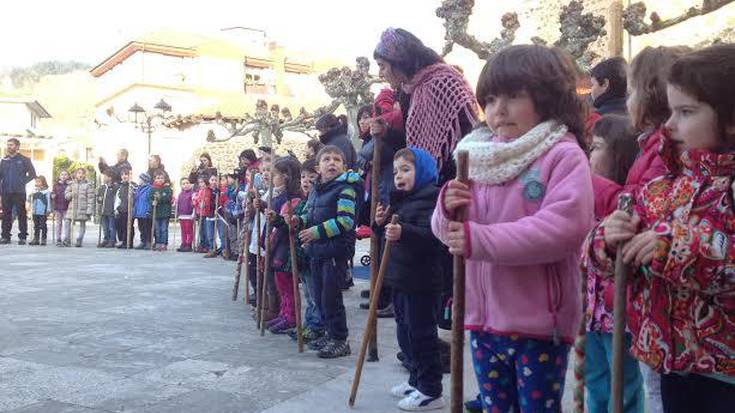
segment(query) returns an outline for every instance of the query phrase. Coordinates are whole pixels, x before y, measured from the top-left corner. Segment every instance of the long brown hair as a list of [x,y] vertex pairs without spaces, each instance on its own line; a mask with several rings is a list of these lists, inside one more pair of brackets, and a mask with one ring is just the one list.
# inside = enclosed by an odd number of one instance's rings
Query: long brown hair
[[634,110],[630,114],[634,126],[638,132],[663,124],[669,118],[670,113],[666,91],[666,83],[668,79],[670,70],[676,60],[692,50],[687,46],[666,47],[662,46],[654,47],[649,46],[637,54],[630,64],[628,80],[629,87],[636,93],[628,99],[635,97],[636,101],[633,106]]
[[508,47],[493,55],[481,72],[476,90],[477,101],[484,108],[490,95],[509,95],[525,90],[532,98],[536,111],[543,121],[553,119],[566,125],[570,133],[574,134],[580,147],[586,151],[588,146],[584,139],[584,120],[585,106],[576,93],[577,72],[571,57],[562,49],[536,45],[518,45]]
[[610,154],[611,163],[606,177],[614,181],[620,185],[624,185],[629,171],[636,158],[639,149],[636,137],[636,133],[633,129],[630,120],[628,116],[613,114],[609,114],[601,117],[594,125],[592,131],[593,136],[598,136],[604,140],[607,150]]
[[735,145],[735,137],[728,133],[728,127],[735,126],[735,44],[719,44],[688,54],[677,61],[671,68],[669,79],[669,83],[681,89],[686,93],[707,104],[713,108],[717,115],[719,139],[731,148]]

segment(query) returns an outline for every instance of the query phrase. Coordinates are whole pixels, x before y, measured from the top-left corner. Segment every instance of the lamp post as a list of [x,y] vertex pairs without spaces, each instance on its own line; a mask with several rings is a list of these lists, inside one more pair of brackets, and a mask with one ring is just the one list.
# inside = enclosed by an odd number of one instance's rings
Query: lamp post
[[167,113],[171,111],[171,106],[163,98],[154,106],[155,112],[153,113],[149,113],[142,107],[136,103],[130,107],[129,112],[132,118],[131,120],[139,130],[147,134],[147,155],[150,156],[151,154],[152,134],[157,128],[167,117]]

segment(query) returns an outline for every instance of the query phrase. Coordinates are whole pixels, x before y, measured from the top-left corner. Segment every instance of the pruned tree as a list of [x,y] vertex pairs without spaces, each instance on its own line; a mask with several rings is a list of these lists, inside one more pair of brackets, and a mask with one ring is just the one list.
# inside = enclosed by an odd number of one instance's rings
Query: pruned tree
[[703,0],[702,5],[698,7],[692,7],[682,14],[669,19],[663,20],[656,11],[650,13],[650,23],[645,22],[647,7],[643,2],[639,2],[629,5],[623,12],[623,26],[628,33],[633,36],[637,36],[657,32],[673,26],[697,16],[701,16],[717,10],[730,3],[735,0]]

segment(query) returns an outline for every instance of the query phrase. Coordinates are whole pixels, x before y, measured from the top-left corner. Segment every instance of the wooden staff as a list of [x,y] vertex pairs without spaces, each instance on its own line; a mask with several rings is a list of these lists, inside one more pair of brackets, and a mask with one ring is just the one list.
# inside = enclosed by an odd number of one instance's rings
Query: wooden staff
[[152,204],[151,227],[151,237],[150,235],[151,250],[154,251],[155,249],[155,227],[156,215],[158,200],[157,194],[154,193],[152,196],[153,200],[152,199]]
[[101,246],[102,234],[102,225],[101,218],[102,220],[102,215],[104,212],[105,202],[108,189],[108,187],[106,184],[105,190],[103,194],[103,198],[101,204],[101,208],[98,217],[98,242],[97,247],[99,248]]
[[206,234],[202,234],[201,232],[206,232],[206,231],[203,224],[204,216],[203,217],[204,200],[200,199],[199,203],[200,207],[200,215],[197,221],[198,233],[197,233],[199,240],[198,238],[197,250],[202,243],[202,236],[206,237]]
[[128,211],[126,229],[127,229],[126,236],[126,245],[127,249],[132,249],[132,229],[133,219],[132,215],[133,205],[133,185],[130,180],[128,183],[128,189],[127,198],[128,202],[127,209]]
[[[270,220],[266,218],[265,249],[265,259],[263,275],[263,281],[261,289],[262,293],[260,294],[263,302],[267,293],[266,285],[268,280],[268,275],[271,269],[271,253],[270,242],[272,226]],[[273,170],[272,165],[269,171],[268,193],[267,210],[268,211],[272,210],[273,186]],[[265,327],[265,312],[261,307],[260,335],[264,337]],[[261,306],[264,307],[264,301]]]
[[[362,338],[360,352],[358,357],[354,376],[350,392],[348,403],[350,407],[354,406],[355,400],[361,377],[362,370],[369,343],[372,337],[376,332],[375,328],[377,324],[377,309],[379,298],[379,294],[381,290],[389,258],[390,248],[393,243],[389,241],[386,241],[382,256],[378,273],[375,280],[375,284],[374,288],[371,292],[368,318],[365,331]],[[391,224],[398,224],[398,215],[393,214]]]
[[[74,228],[75,220],[77,216],[78,212],[78,199],[80,186],[77,180],[77,190],[76,194],[75,194],[73,185],[72,188],[72,215],[70,225],[70,233],[69,242],[71,243],[74,238]],[[71,184],[74,185],[74,182]]]
[[171,248],[175,248],[176,244],[176,231],[178,227],[178,198],[174,198],[176,199],[172,199],[172,206],[174,209],[174,227],[172,232],[173,236],[173,244],[172,242],[173,247]]
[[[371,232],[370,247],[371,270],[370,281],[370,302],[375,292],[375,287],[378,274],[378,266],[380,247],[380,237],[376,230],[377,226],[375,222],[375,218],[380,197],[379,187],[380,175],[380,160],[382,148],[382,138],[374,138],[373,154],[371,166],[371,201],[370,220],[373,231]],[[372,335],[369,344],[369,349],[368,362],[378,362],[379,360],[377,341],[377,317],[370,328],[376,333]]]
[[297,257],[295,239],[296,235],[294,226],[292,221],[293,212],[290,200],[286,202],[287,214],[287,220],[289,228],[289,242],[291,262],[293,288],[296,326],[297,342],[297,348],[299,353],[303,353],[303,335],[301,313],[301,298],[299,288],[299,274]]
[[[465,261],[463,255],[454,255],[453,260],[453,296],[451,357],[450,361],[451,371],[451,391],[450,412],[455,413],[463,413],[463,367],[464,333],[465,295]],[[457,158],[458,181],[465,184],[469,183],[468,176],[468,151],[459,151]],[[466,218],[466,208],[456,210],[455,221],[464,222]]]
[[212,249],[212,253],[217,254],[217,241],[218,233],[217,229],[219,220],[217,210],[219,206],[220,186],[220,176],[218,173],[217,180],[217,184],[213,208],[214,226],[213,232]]
[[[55,201],[55,194],[52,192],[50,197],[51,201],[51,209],[52,215],[51,213],[52,221],[52,243],[56,244],[56,240],[55,219]],[[63,224],[63,220],[62,218],[62,222]]]
[[[613,401],[613,413],[623,413],[624,385],[624,356],[626,351],[624,347],[625,337],[625,318],[626,288],[628,267],[623,261],[622,242],[617,245],[617,252],[615,264],[615,277],[614,320],[613,343],[613,367],[611,385],[611,389]],[[619,197],[618,204],[618,209],[630,215],[632,212],[632,198],[630,194],[623,194]]]

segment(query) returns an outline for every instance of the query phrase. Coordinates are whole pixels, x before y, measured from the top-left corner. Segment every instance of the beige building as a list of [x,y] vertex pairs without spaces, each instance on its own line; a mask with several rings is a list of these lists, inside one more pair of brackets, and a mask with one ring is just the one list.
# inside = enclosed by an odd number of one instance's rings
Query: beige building
[[[123,147],[130,151],[130,160],[136,174],[145,170],[148,151],[148,135],[135,126],[129,109],[136,104],[153,116],[157,111],[154,107],[163,99],[170,107],[171,111],[160,114],[166,117],[198,115],[206,121],[213,120],[218,112],[225,118],[237,119],[247,112],[252,114],[259,99],[288,108],[295,114],[302,107],[312,109],[330,102],[316,76],[337,62],[317,62],[302,54],[287,50],[268,40],[264,32],[245,28],[231,28],[212,35],[204,35],[166,30],[149,34],[124,45],[89,71],[98,81],[95,117],[98,127],[94,134],[95,156],[103,156],[112,161],[117,150]],[[219,138],[228,134],[225,129],[212,123],[194,125],[184,130],[165,128],[157,117],[152,123],[157,126],[150,136],[150,154],[160,154],[172,179],[178,178],[183,170],[189,170],[193,153],[207,145],[206,137],[210,128]],[[235,138],[229,145],[218,144],[212,148],[215,165],[223,169],[233,167],[236,154],[246,146],[252,146],[252,138]]]

